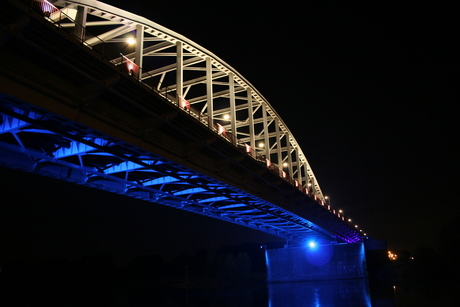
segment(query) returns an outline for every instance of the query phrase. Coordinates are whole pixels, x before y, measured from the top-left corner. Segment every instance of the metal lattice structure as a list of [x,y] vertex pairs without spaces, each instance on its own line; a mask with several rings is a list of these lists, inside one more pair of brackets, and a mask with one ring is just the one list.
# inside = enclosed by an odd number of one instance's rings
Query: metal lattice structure
[[[85,45],[95,48],[102,44],[115,50],[125,50],[132,42],[132,51],[111,60],[116,65],[132,65],[133,73],[143,82],[155,87],[155,89],[175,100],[183,99],[184,106],[193,108],[222,127],[226,132],[249,146],[248,150],[255,150],[304,187],[310,183],[315,195],[325,202],[323,194],[311,168],[301,148],[286,125],[273,108],[257,89],[232,67],[209,51],[183,36],[144,18],[97,1],[84,0],[74,1],[60,0],[53,3],[62,10],[51,14],[50,18],[56,22],[60,21],[60,27],[73,28],[80,35]],[[83,26],[86,30],[82,31]]]
[[24,169],[167,205],[239,224],[292,240],[304,238],[312,234],[343,242],[355,242],[360,240],[360,233],[345,221],[344,217],[328,205],[308,162],[298,143],[285,124],[268,102],[241,74],[209,51],[183,36],[142,17],[98,1],[88,0],[62,0],[54,1],[38,0],[33,2],[32,11],[42,13],[46,21],[70,32],[84,47],[99,52],[115,66],[127,72],[131,78],[189,116],[247,156],[261,164],[317,205],[311,220],[259,197],[210,177],[117,138],[80,125],[74,121],[36,107],[5,94],[1,95],[3,120],[0,126],[0,142],[4,151],[3,160]]

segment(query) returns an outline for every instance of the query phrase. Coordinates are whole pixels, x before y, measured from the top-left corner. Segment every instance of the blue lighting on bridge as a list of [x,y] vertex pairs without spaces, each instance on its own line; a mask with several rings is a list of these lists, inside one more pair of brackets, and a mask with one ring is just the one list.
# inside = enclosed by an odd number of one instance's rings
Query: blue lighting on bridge
[[324,265],[330,261],[333,255],[333,247],[329,241],[321,239],[317,239],[315,240],[308,240],[306,245],[305,252],[306,259],[308,263],[318,266]]
[[308,240],[307,246],[311,249],[316,249],[317,245],[315,241],[311,240],[309,242]]

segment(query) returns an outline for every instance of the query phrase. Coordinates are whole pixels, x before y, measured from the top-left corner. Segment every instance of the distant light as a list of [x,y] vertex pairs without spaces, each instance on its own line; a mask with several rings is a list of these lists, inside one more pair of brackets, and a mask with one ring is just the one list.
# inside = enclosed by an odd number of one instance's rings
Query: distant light
[[285,161],[283,164],[283,167],[287,167],[288,165],[287,161],[286,163]]
[[226,114],[224,116],[223,114],[223,119],[228,120],[230,119],[230,115]]
[[310,241],[309,240],[308,245],[310,248],[315,248],[316,246],[316,242],[312,241]]
[[262,142],[258,144],[258,147],[262,148],[263,146],[264,148],[264,142],[263,144]]
[[388,251],[388,256],[390,260],[397,260],[397,256],[398,258],[397,254],[394,253],[390,251]]
[[339,209],[338,211],[339,213],[343,213],[343,210]]
[[127,42],[130,46],[131,45],[135,44],[136,40],[132,37],[129,37],[127,40]]
[[348,219],[348,222],[351,222],[352,220],[353,219]]
[[358,228],[358,225],[355,225],[355,228]]

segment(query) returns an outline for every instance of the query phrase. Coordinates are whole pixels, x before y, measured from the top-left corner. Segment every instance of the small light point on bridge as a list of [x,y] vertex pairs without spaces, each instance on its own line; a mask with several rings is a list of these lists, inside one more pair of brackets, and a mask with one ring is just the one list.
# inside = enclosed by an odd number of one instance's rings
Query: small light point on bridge
[[127,40],[127,43],[130,45],[134,45],[136,41],[135,40],[133,37],[129,37]]
[[230,115],[226,114],[224,115],[223,116],[224,121],[225,120],[229,120],[230,119]]

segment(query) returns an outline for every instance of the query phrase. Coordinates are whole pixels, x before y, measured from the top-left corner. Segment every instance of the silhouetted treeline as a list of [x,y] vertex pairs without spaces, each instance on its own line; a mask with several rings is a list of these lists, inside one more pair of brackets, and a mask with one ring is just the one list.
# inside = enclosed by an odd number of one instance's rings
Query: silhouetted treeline
[[460,233],[460,216],[458,216],[438,230],[437,242],[434,246],[420,245],[413,253],[405,252],[398,252],[398,259],[390,262],[390,264],[382,268],[378,275],[379,279],[388,284],[394,285],[403,291],[420,293],[428,299],[433,298],[440,304],[439,298],[446,297],[452,298],[451,293],[460,289],[460,240],[457,238]]

